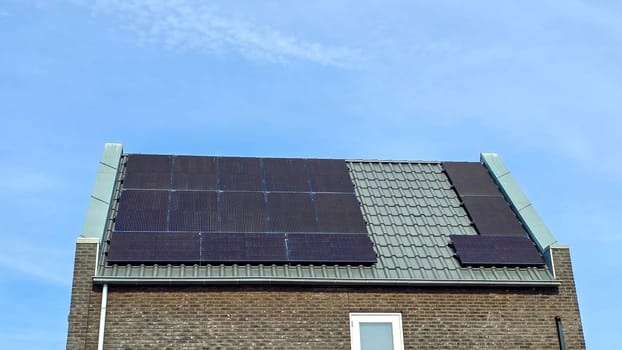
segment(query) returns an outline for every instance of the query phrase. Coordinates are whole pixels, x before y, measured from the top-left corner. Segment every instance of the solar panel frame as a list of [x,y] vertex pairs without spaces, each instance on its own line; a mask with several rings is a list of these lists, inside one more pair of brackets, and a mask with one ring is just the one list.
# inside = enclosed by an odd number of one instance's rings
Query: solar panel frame
[[168,213],[168,221],[169,219],[168,231],[194,231],[211,232],[220,230],[218,211],[218,201],[219,193],[214,191],[172,191]]
[[523,267],[539,267],[544,266],[544,261],[542,256],[532,241],[528,237],[516,236],[502,236],[462,235],[451,235],[450,239],[461,265],[466,266],[500,266]]
[[225,191],[264,191],[263,176],[261,168],[261,158],[237,157],[218,157],[219,181],[220,190]]
[[264,193],[260,192],[221,192],[219,202],[219,212],[221,231],[226,232],[268,232],[266,218]]
[[128,189],[169,189],[170,185],[172,165],[172,156],[162,155],[153,155],[131,154],[127,156],[125,172],[123,180],[123,188]]
[[503,196],[503,195],[485,167],[480,162],[443,162],[442,165],[446,173],[457,193],[461,196],[473,196],[477,195],[488,196]]
[[307,169],[311,186],[313,192],[343,192],[354,193],[354,186],[350,177],[348,168],[344,159],[307,159],[306,161]]
[[504,197],[490,196],[465,196],[461,197],[467,212],[480,235],[497,235],[528,236],[527,232]]
[[205,156],[175,156],[173,159],[172,184],[172,188],[178,190],[218,190],[218,177],[217,158]]
[[353,264],[370,265],[376,263],[377,259],[376,254],[373,249],[373,244],[366,233],[350,234],[308,233],[289,233],[287,237],[288,254],[292,263],[298,263],[321,264],[327,263],[342,264]]
[[354,193],[314,193],[313,198],[320,232],[347,233],[368,233],[366,223],[363,217],[359,202]]
[[265,182],[267,192],[268,191],[306,192],[311,192],[309,180],[304,159],[274,158],[262,158]]
[[318,225],[314,208],[313,199],[311,193],[273,193],[267,193],[267,207],[269,215],[269,224],[271,232],[318,232]]
[[169,191],[159,190],[130,190],[121,191],[117,213],[115,219],[114,230],[119,231],[167,231],[167,219],[169,195]]

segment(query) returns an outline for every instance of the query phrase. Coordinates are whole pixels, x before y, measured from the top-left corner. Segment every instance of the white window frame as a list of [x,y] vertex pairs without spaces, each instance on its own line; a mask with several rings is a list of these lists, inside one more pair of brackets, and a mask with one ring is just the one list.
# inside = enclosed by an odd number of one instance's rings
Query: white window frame
[[391,323],[392,327],[393,341],[393,350],[404,350],[403,338],[402,321],[401,313],[350,313],[350,323],[351,345],[352,350],[361,350],[360,337],[360,323]]

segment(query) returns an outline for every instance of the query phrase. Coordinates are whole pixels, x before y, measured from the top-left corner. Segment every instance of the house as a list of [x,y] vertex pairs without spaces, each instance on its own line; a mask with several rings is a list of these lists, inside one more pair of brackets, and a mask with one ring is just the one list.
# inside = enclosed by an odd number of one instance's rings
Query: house
[[77,239],[67,349],[574,349],[585,347],[568,247],[555,240],[496,153],[482,153],[480,162],[404,161],[250,158],[125,154],[120,144],[106,144],[92,193],[83,230]]

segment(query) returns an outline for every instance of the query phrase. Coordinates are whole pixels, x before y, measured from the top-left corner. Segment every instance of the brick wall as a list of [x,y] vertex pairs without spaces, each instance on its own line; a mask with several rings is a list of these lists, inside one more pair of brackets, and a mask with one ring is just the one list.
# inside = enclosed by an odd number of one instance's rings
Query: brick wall
[[[75,350],[80,349],[89,349],[96,348],[97,342],[97,334],[99,319],[99,310],[101,303],[101,287],[92,285],[92,278],[95,273],[96,263],[96,258],[98,250],[98,239],[79,238],[76,247],[73,277],[72,293],[68,328],[67,349]],[[93,336],[93,332],[95,332],[95,339],[94,348],[92,342]]]
[[[555,316],[562,316],[567,349],[585,349],[568,249],[555,249],[554,254],[557,277],[562,283],[561,288],[484,288],[372,287],[249,286],[109,286],[108,309],[105,333],[105,349],[350,349],[349,330],[349,312],[402,312],[405,349],[559,349],[555,320]],[[77,325],[70,327],[70,340],[72,330],[79,332],[84,339],[77,348],[94,349],[97,341],[97,326],[91,326],[99,321],[99,305],[90,304],[88,325],[85,330]],[[91,302],[100,299],[98,290],[90,296]]]

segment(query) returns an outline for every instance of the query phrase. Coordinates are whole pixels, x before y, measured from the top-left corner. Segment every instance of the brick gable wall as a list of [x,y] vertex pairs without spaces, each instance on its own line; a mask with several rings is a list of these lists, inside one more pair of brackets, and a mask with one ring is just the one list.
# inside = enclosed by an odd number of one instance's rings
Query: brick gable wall
[[[558,288],[495,288],[323,286],[279,286],[275,285],[135,286],[109,285],[107,321],[105,331],[105,349],[350,349],[349,312],[402,312],[405,349],[559,349],[555,316],[561,316],[568,350],[585,348],[568,249],[554,249],[557,278],[563,284]],[[94,260],[90,263],[91,271],[86,285],[82,279],[87,275],[77,265],[88,262],[80,258],[85,252],[78,246],[68,345],[68,349],[96,349],[101,289],[90,285]]]

